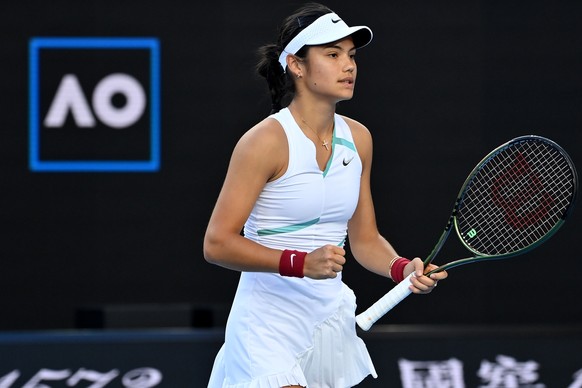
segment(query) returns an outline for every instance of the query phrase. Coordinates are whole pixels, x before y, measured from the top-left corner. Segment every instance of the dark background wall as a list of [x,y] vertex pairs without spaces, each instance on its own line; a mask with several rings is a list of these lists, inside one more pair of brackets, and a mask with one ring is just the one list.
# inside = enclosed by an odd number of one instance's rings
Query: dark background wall
[[[115,2],[27,0],[0,4],[0,46],[2,50],[0,89],[1,232],[0,236],[0,330],[74,328],[76,313],[87,306],[162,305],[229,306],[239,274],[207,264],[202,257],[202,237],[237,137],[267,114],[270,106],[264,84],[253,72],[256,47],[273,39],[278,22],[297,7],[300,2],[240,1],[189,2],[148,0]],[[338,105],[338,112],[352,116],[370,127],[375,143],[373,186],[379,228],[402,254],[410,257],[427,255],[444,226],[459,187],[471,168],[492,148],[513,137],[525,134],[545,135],[565,147],[576,163],[582,161],[582,24],[582,3],[578,1],[332,1],[326,3],[350,24],[367,24],[375,33],[373,44],[358,53],[359,73],[355,99]],[[161,167],[157,173],[82,173],[30,172],[28,164],[29,92],[29,42],[32,37],[158,37],[161,46]],[[474,265],[451,270],[450,279],[429,296],[410,298],[385,317],[383,323],[582,323],[582,312],[576,298],[579,286],[577,243],[582,231],[582,215],[578,210],[562,230],[538,250],[510,261]],[[366,307],[391,287],[391,282],[366,272],[350,259],[343,279],[356,291],[360,308]]]

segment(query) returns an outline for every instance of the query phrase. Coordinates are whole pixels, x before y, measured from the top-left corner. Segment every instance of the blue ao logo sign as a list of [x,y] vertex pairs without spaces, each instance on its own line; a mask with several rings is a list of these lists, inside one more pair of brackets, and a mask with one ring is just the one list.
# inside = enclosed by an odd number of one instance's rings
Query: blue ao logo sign
[[154,38],[32,38],[29,45],[30,124],[29,131],[29,168],[36,172],[98,172],[131,171],[154,172],[160,169],[160,109],[159,100],[160,90],[159,41]]

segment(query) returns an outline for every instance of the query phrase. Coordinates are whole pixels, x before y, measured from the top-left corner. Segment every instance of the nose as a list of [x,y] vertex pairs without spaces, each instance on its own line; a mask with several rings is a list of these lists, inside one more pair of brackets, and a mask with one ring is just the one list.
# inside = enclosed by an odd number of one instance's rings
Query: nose
[[354,71],[355,67],[355,63],[352,59],[348,59],[350,60],[347,60],[344,66],[344,71],[346,72],[350,72],[350,73]]
[[350,56],[348,56],[346,60],[346,63],[344,67],[344,71],[351,73],[355,71],[356,66],[354,58],[353,58]]

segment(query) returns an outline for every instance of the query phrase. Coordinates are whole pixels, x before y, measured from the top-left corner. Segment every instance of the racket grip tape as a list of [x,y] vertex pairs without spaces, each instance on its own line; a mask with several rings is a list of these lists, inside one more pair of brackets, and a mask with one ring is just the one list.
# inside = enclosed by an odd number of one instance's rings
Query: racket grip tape
[[409,295],[411,294],[411,290],[409,288],[410,284],[410,278],[414,275],[412,273],[393,288],[381,298],[366,310],[356,316],[356,322],[360,328],[366,331],[369,330],[374,323],[388,312]]

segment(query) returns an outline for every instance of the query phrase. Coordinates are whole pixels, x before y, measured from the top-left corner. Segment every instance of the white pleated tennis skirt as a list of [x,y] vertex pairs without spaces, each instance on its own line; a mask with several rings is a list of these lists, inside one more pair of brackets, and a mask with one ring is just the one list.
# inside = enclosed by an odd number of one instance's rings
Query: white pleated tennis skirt
[[[356,298],[352,290],[343,283],[342,292],[342,299],[336,312],[317,326],[313,332],[311,346],[296,354],[291,354],[296,347],[293,339],[278,337],[269,343],[267,340],[263,346],[230,346],[225,342],[216,357],[208,386],[210,388],[278,388],[291,385],[299,385],[311,388],[346,388],[355,386],[370,374],[376,379],[377,374],[365,344],[356,334],[355,323]],[[240,370],[240,360],[249,365],[260,365],[260,375],[251,375],[248,370]],[[237,367],[228,367],[229,360],[237,360]],[[246,341],[246,333],[238,333],[242,342]]]

